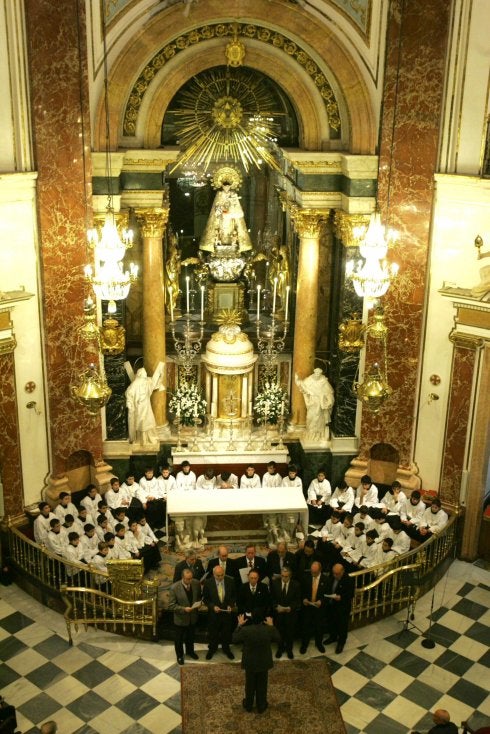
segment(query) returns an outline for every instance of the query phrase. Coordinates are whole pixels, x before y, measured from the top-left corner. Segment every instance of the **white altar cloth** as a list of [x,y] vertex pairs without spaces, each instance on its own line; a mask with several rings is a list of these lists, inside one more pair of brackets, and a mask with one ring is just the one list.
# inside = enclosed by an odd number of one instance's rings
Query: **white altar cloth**
[[304,529],[308,529],[308,508],[301,488],[276,487],[278,488],[236,489],[192,490],[172,490],[167,497],[167,517],[214,515],[247,514],[266,514],[277,513],[286,514],[299,513]]

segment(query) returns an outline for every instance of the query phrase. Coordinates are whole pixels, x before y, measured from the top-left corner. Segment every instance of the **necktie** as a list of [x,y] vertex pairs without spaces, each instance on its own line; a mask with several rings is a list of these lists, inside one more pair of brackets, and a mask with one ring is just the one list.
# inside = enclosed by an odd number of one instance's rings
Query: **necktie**
[[223,585],[224,584],[220,583],[218,585],[218,596],[221,603],[223,602],[224,598],[224,590]]
[[252,594],[255,594],[256,592],[256,587],[254,586],[252,586],[251,589]]
[[285,583],[283,583],[282,586],[282,600],[285,601],[287,596],[288,589],[288,585]]
[[312,602],[316,602],[318,583],[319,577],[314,577],[312,583],[312,593],[311,600]]
[[332,587],[332,593],[335,593],[338,585],[338,581],[336,578],[333,582]]
[[253,561],[251,560],[248,561],[249,568],[251,568],[252,570],[253,566]]

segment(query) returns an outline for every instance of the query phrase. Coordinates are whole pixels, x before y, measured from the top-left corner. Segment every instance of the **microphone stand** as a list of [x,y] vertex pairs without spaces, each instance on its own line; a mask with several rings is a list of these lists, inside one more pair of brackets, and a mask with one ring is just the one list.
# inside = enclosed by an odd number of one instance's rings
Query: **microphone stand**
[[422,646],[427,649],[433,649],[435,646],[435,642],[430,638],[430,634],[432,625],[432,618],[434,605],[435,591],[435,585],[434,585],[432,593],[431,605],[429,619],[429,627],[427,631],[423,635],[424,638],[421,643]]

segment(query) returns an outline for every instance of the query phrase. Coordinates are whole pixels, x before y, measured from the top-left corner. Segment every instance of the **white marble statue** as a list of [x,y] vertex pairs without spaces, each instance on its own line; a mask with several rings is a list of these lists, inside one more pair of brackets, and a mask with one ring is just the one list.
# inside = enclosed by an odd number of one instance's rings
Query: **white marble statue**
[[195,516],[190,519],[190,529],[191,547],[197,549],[202,549],[207,542],[207,538],[205,536],[205,532],[207,521],[207,516]]
[[130,362],[125,362],[124,366],[132,382],[125,392],[128,411],[128,421],[129,443],[146,444],[158,444],[158,438],[156,432],[156,423],[151,404],[151,396],[154,391],[164,389],[161,380],[163,372],[163,363],[159,362],[153,376],[149,377],[144,368],[138,369],[135,377]]
[[176,551],[180,551],[185,550],[191,547],[190,534],[186,526],[185,517],[176,517],[174,520],[174,535],[175,539],[174,546]]
[[305,438],[314,442],[326,442],[329,438],[329,426],[331,419],[331,414],[335,399],[334,395],[334,391],[323,371],[319,368],[315,368],[312,374],[304,379],[300,379],[295,373],[295,382],[304,397],[307,413]]

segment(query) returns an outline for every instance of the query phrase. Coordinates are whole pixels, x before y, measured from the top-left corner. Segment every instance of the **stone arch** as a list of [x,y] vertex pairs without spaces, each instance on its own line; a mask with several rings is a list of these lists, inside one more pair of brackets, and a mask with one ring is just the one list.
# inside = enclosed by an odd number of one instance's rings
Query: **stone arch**
[[[286,14],[283,5],[272,0],[266,4],[261,0],[237,0],[234,18],[222,17],[223,5],[217,0],[195,5],[192,16],[192,27],[198,27],[222,19],[224,23],[232,23],[238,18],[243,22],[258,23],[282,34],[311,52],[320,69],[336,81],[336,90],[343,98],[345,118],[348,122],[349,134],[344,146],[351,154],[374,154],[377,137],[377,129],[374,108],[365,82],[358,66],[331,29],[314,17],[298,8]],[[183,33],[181,9],[176,5],[166,11],[155,16],[127,45],[110,72],[110,110],[111,140],[119,140],[123,147],[140,147],[137,140],[122,138],[123,116],[131,89],[142,69],[141,59],[149,59],[168,43]],[[260,51],[247,41],[247,47],[255,57],[254,65],[247,56],[246,63],[267,74],[274,72],[276,80],[293,99],[300,100],[302,109],[299,118],[303,144],[309,149],[321,150],[322,138],[321,133],[322,123],[318,89],[315,95],[309,85],[290,78],[302,75],[293,73],[284,53],[280,63],[272,45]],[[213,56],[207,63],[208,68],[223,60],[216,58],[216,48],[211,48],[210,41],[189,46],[185,64],[179,64],[181,77],[179,84],[174,81],[174,92],[189,78],[191,68],[202,70],[199,58],[204,54]],[[94,130],[94,148],[102,150],[105,145],[105,121],[102,101],[100,99],[96,114]],[[145,146],[153,147],[154,130],[147,130],[143,136]],[[166,99],[165,90],[160,94],[154,89],[153,101],[162,104]],[[161,80],[165,88],[168,72],[166,68]],[[158,110],[160,120],[165,110]],[[145,119],[150,120],[152,116],[147,113]],[[223,39],[220,45],[224,52]]]

